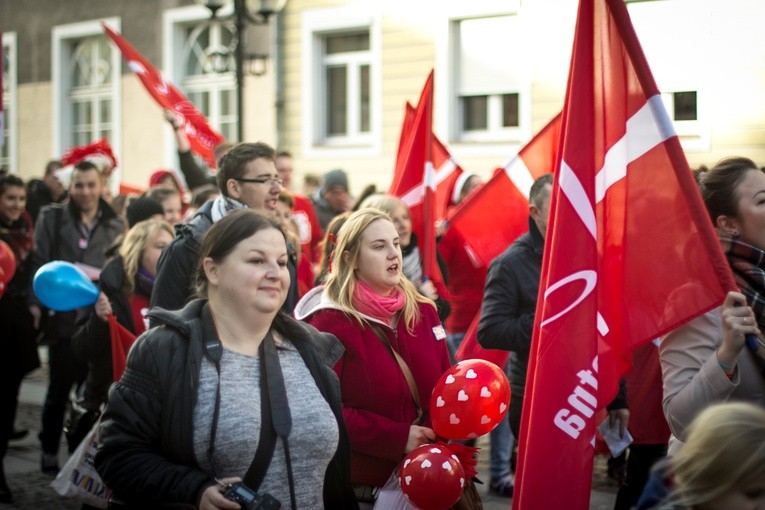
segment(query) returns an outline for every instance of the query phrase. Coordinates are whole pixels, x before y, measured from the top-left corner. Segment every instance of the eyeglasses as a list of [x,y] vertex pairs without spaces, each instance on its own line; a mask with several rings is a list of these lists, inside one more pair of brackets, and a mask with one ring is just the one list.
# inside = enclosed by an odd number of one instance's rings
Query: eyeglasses
[[283,184],[283,180],[278,178],[267,177],[265,178],[235,178],[235,180],[240,182],[247,183],[266,184],[272,186],[275,184],[282,188]]

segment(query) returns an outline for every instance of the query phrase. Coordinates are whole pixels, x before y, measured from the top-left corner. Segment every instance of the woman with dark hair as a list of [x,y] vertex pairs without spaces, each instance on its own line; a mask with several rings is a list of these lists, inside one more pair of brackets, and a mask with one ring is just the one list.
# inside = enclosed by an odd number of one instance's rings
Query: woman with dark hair
[[[673,435],[670,441],[669,456],[673,455],[686,438],[687,429],[695,416],[712,403],[733,400],[746,400],[765,407],[765,379],[763,375],[763,360],[744,344],[746,334],[755,334],[762,341],[761,329],[765,324],[765,175],[750,159],[729,157],[708,171],[701,171],[696,177],[705,204],[741,292],[730,292],[722,306],[690,321],[667,335],[660,344],[660,359],[662,367],[664,394],[663,403],[665,415]],[[760,347],[758,352],[763,353],[765,348]]]
[[307,321],[321,331],[335,334],[345,346],[345,353],[334,367],[340,380],[344,415],[351,439],[352,455],[352,479],[357,498],[364,508],[371,508],[379,489],[387,480],[403,456],[418,446],[436,440],[428,416],[430,396],[438,379],[450,366],[445,340],[446,336],[437,315],[434,303],[420,294],[412,283],[402,275],[402,257],[398,234],[390,218],[385,212],[372,208],[363,208],[350,215],[338,234],[327,285],[310,290],[295,309],[296,317]]
[[0,330],[3,339],[0,360],[0,408],[2,412],[0,423],[0,502],[11,502],[12,494],[6,482],[3,461],[13,429],[16,414],[20,384],[24,375],[39,366],[36,348],[33,320],[27,306],[27,294],[31,277],[29,256],[33,248],[33,224],[30,216],[25,209],[27,192],[24,182],[15,175],[0,172],[0,240],[10,247],[15,258],[16,269],[13,277],[0,293]]
[[[102,421],[99,449],[94,463],[116,499],[130,506],[176,503],[194,504],[203,509],[234,509],[240,506],[223,496],[224,485],[244,478],[252,491],[271,494],[287,509],[356,508],[349,477],[350,451],[341,412],[338,382],[329,368],[342,354],[342,346],[335,338],[300,323],[280,311],[290,284],[286,238],[276,221],[252,210],[236,210],[211,226],[201,245],[197,278],[198,298],[178,311],[154,310],[148,315],[160,325],[141,336],[130,351],[126,371],[113,388]],[[266,469],[249,469],[259,457]]]

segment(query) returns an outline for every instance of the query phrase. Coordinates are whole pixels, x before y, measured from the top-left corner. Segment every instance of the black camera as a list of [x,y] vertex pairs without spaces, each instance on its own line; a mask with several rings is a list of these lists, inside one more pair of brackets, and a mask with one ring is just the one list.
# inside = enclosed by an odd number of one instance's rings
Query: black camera
[[258,493],[254,492],[241,482],[227,486],[223,494],[226,499],[236,502],[245,510],[277,510],[281,508],[281,503],[268,493]]

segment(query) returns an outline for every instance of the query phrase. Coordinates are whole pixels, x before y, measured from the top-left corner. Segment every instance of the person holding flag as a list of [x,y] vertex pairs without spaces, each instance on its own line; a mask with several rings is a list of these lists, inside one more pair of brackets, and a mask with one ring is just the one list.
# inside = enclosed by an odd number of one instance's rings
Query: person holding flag
[[[712,403],[730,400],[746,400],[765,407],[765,379],[761,328],[765,328],[765,260],[765,180],[765,174],[749,158],[734,157],[722,160],[710,170],[697,172],[697,181],[709,215],[717,231],[722,247],[741,292],[729,292],[723,305],[685,324],[667,335],[660,344],[660,358],[663,374],[665,414],[673,434],[669,447],[669,456],[674,455],[687,436],[688,427],[697,414]],[[757,335],[760,340],[750,345],[744,337],[749,334]],[[700,288],[690,285],[679,292],[704,292]]]

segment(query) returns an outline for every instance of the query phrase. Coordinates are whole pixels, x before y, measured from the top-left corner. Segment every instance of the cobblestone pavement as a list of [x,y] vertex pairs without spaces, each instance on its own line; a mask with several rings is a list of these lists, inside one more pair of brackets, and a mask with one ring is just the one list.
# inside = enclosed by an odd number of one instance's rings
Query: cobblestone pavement
[[[29,435],[22,440],[11,443],[5,461],[5,466],[8,483],[13,492],[14,502],[9,505],[0,503],[0,510],[7,508],[56,510],[63,509],[78,509],[82,506],[77,502],[58,496],[49,485],[53,478],[43,475],[39,470],[40,451],[37,437],[47,376],[43,368],[26,378],[22,387],[19,409],[16,421],[16,427],[30,430]],[[605,458],[598,457],[595,464],[592,496],[590,506],[590,510],[612,510],[617,486],[606,476]],[[488,493],[488,440],[485,436],[479,440],[480,454],[478,466],[479,478],[486,482],[479,490],[486,510],[505,510],[511,507],[511,498],[501,498]],[[63,442],[60,454],[61,463],[65,462],[66,450]]]

